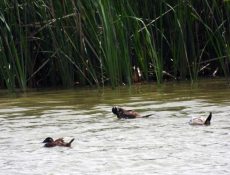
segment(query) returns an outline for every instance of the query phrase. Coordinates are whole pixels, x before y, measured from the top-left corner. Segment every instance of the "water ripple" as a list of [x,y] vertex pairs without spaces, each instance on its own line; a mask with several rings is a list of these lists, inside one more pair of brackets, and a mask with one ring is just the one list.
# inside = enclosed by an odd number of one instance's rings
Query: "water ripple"
[[[102,100],[98,103],[92,104],[99,97],[92,97],[92,94],[88,96],[88,100],[84,100],[85,104],[75,104],[65,105],[70,101],[79,101],[77,96],[60,99],[50,101],[44,105],[37,106],[36,100],[33,108],[31,103],[26,107],[25,103],[19,103],[13,106],[9,105],[0,106],[0,129],[1,133],[0,146],[0,160],[1,170],[0,174],[6,174],[10,175],[19,174],[82,174],[86,175],[103,174],[127,175],[152,174],[159,174],[166,175],[179,174],[188,175],[199,174],[226,175],[230,174],[230,138],[229,101],[226,99],[219,103],[210,102],[205,99],[197,98],[172,98],[168,100],[154,100],[149,98],[151,91],[146,98],[139,96],[130,97],[130,102],[127,101],[119,102],[119,106],[123,106],[129,109],[134,109],[143,114],[154,114],[150,117],[145,119],[123,120],[118,120],[111,112],[111,108],[116,100],[106,101]],[[56,147],[52,149],[44,148],[42,142],[44,138],[50,136],[55,138],[62,137],[66,139],[75,138],[72,148],[60,148]],[[213,113],[212,125],[206,127],[191,126],[187,124],[190,117],[199,116],[206,117],[210,111],[214,112]]]

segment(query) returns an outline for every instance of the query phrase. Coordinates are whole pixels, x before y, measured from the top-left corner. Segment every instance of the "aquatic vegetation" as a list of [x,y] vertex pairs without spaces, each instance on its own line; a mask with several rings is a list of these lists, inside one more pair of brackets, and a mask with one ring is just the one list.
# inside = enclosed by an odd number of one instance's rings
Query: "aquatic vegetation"
[[200,77],[222,76],[229,77],[230,39],[230,1],[210,1],[206,0],[197,2],[191,1],[166,1],[144,0],[130,1],[120,0],[116,1],[98,0],[71,0],[55,1],[35,0],[31,1],[22,0],[0,1],[0,88],[6,88],[12,91],[18,88],[24,91],[28,88],[51,87],[58,86],[68,88],[78,85],[83,86],[87,85],[100,87],[106,85],[114,87],[123,84],[130,84],[140,81],[155,81],[160,84],[164,79],[190,79],[192,83]]

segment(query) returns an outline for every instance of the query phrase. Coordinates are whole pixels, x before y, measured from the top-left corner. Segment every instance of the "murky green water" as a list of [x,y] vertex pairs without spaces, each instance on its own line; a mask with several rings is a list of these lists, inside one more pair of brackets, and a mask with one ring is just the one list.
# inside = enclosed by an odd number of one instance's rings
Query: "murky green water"
[[[135,86],[131,88],[124,87],[113,91],[109,89],[99,92],[95,90],[81,90],[32,92],[21,95],[15,98],[0,92],[0,174],[12,175],[17,174],[23,175],[30,174],[56,174],[111,175],[137,175],[142,174],[183,175],[205,174],[214,175],[230,175],[230,169],[230,87],[221,80],[206,80],[193,87],[185,83],[168,83],[158,87],[154,85]],[[113,105],[135,110],[143,114],[154,113],[149,119],[119,120],[110,112]],[[41,142],[48,136],[56,138],[60,137],[75,138],[72,148],[44,148]],[[214,112],[211,126],[191,126],[187,123],[191,117],[198,116],[206,117],[210,111]]]

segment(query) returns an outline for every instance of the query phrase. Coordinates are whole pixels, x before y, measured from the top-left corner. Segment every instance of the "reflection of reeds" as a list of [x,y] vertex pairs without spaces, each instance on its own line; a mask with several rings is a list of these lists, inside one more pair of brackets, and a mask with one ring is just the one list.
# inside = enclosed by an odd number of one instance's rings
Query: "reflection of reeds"
[[51,1],[39,0],[32,1],[0,1],[0,87],[5,87],[13,91],[16,87],[24,90],[28,87],[37,87],[56,86],[71,87],[77,84],[103,86],[109,84],[113,87],[122,84],[128,84],[142,80],[155,80],[160,84],[164,77],[171,78],[189,79],[194,82],[200,76],[220,75],[229,76],[230,40],[230,1],[201,1],[197,2],[189,1],[163,1],[146,0],[131,1],[121,0],[117,1],[99,0],[75,0]]

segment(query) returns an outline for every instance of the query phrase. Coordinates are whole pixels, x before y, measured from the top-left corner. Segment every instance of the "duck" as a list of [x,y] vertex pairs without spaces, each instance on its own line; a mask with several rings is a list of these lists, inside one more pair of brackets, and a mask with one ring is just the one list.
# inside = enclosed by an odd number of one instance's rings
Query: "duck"
[[114,115],[115,114],[116,115],[118,119],[129,119],[142,118],[146,118],[152,115],[152,114],[147,115],[143,116],[142,116],[137,112],[133,110],[126,110],[122,108],[118,107],[112,107],[112,111]]
[[209,116],[205,119],[203,119],[199,117],[194,118],[190,119],[189,124],[192,125],[206,125],[207,126],[211,124],[212,112],[210,112]]
[[41,143],[45,143],[44,147],[53,147],[58,146],[67,147],[71,147],[71,144],[74,140],[74,138],[72,139],[68,142],[64,142],[64,139],[63,138],[59,138],[55,140],[53,138],[49,137],[48,137]]

